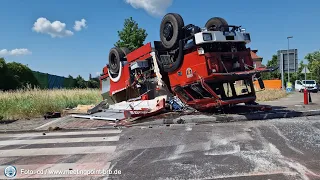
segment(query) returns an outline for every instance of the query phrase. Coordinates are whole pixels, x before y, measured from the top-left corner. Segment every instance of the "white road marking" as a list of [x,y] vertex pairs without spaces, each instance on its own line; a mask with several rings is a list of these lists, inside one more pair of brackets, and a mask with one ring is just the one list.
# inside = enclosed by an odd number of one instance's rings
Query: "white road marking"
[[[13,140],[8,140],[0,141],[0,146],[18,145],[27,146],[33,144],[39,145],[39,148],[23,149],[12,149],[0,150],[0,158],[8,158],[15,157],[18,164],[13,164],[17,169],[17,176],[14,178],[31,178],[29,179],[41,178],[45,179],[50,178],[62,178],[66,177],[87,178],[106,176],[111,173],[110,166],[112,157],[112,153],[116,150],[116,146],[107,145],[103,146],[90,146],[88,142],[114,142],[119,141],[121,130],[110,129],[112,130],[87,131],[65,132],[60,131],[58,132],[50,132],[43,135],[41,132],[37,133],[23,133],[17,134],[13,133],[9,134],[0,134],[0,137],[8,137]],[[71,144],[78,142],[84,142],[84,146],[76,147],[60,147],[46,148],[46,143],[62,143]],[[84,154],[78,159],[74,159],[75,163],[63,163],[65,159],[68,159],[71,155]],[[48,160],[47,162],[39,161],[37,156],[45,156],[44,161]],[[89,137],[96,134],[106,134],[102,137]],[[2,165],[0,168],[0,172],[4,172],[6,165]],[[65,137],[69,135],[79,135],[79,137],[71,138]],[[46,138],[47,136],[51,136],[51,138],[43,139],[34,139],[40,136]],[[0,174],[0,179],[7,179],[4,174],[4,173]],[[61,159],[56,160],[54,156],[61,155]],[[19,138],[29,138],[27,139],[17,139]],[[50,162],[55,164],[45,164]],[[32,164],[35,162],[39,164]],[[28,157],[25,160],[24,157]]]
[[15,133],[9,134],[0,134],[0,137],[30,137],[47,136],[59,136],[76,135],[85,135],[102,134],[115,134],[120,133],[123,131],[116,129],[111,129],[109,130],[91,131],[83,131],[65,132],[45,132],[46,135],[43,135],[43,132],[35,133],[29,133],[13,134]]
[[48,139],[37,139],[19,140],[12,140],[0,141],[0,145],[5,146],[12,145],[25,144],[29,145],[34,144],[38,144],[57,143],[65,143],[84,142],[90,142],[109,141],[118,141],[120,137],[118,136],[109,136],[105,137],[91,137],[73,138],[66,138]]
[[84,154],[103,153],[111,153],[115,151],[116,147],[117,146],[91,146],[87,147],[74,147],[54,148],[45,148],[25,149],[20,149],[4,150],[0,150],[0,157],[25,156],[31,156],[50,155],[60,155],[79,154]]
[[59,118],[50,122],[47,123],[36,128],[34,129],[40,129],[54,123],[62,120],[66,119],[66,117],[61,117],[63,118]]

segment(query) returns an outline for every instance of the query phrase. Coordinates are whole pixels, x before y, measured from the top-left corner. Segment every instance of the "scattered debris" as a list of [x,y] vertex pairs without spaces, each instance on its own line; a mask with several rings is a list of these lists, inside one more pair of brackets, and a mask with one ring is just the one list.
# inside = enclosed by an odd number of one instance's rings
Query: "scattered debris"
[[58,127],[50,127],[49,126],[48,131],[55,131],[62,130],[62,128]]
[[44,116],[45,119],[56,118],[57,118],[61,117],[61,113],[59,112],[47,112]]
[[87,110],[88,115],[89,114],[91,114],[95,113],[100,112],[104,109],[108,109],[109,105],[107,102],[108,101],[103,100],[105,101],[102,101],[97,105]]
[[185,124],[185,121],[184,120],[180,118],[177,122],[179,124]]
[[94,106],[96,105],[78,105],[77,107],[70,109],[65,109],[63,112],[63,114],[88,114],[88,111],[96,107]]
[[185,105],[182,101],[181,103],[181,100],[175,96],[173,97],[171,97],[168,102],[171,108],[170,109],[174,111],[178,111],[184,109]]
[[[74,114],[70,116],[77,118],[82,118],[94,120],[99,120],[112,121],[108,124],[115,127],[122,126],[130,127],[133,122],[140,118],[149,117],[160,113],[165,111],[165,107],[167,96],[163,95],[151,100],[146,100],[134,101],[130,102],[126,101],[106,106],[104,106],[108,103],[101,103],[94,107],[96,109],[89,112],[95,112],[95,113],[88,115],[78,114]],[[100,112],[96,112],[98,108]]]

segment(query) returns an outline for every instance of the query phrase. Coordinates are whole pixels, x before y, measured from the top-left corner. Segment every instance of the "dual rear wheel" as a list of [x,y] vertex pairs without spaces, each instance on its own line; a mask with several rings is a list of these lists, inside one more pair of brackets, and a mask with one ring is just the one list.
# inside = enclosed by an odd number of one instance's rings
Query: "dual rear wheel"
[[[163,17],[160,27],[160,38],[163,45],[166,49],[173,49],[178,47],[179,40],[183,39],[185,35],[183,27],[185,26],[184,21],[182,17],[178,14],[174,13],[169,13]],[[214,31],[218,31],[220,30],[220,26],[228,26],[228,24],[225,19],[224,19],[220,17],[213,17],[207,21],[205,25],[206,29]]]

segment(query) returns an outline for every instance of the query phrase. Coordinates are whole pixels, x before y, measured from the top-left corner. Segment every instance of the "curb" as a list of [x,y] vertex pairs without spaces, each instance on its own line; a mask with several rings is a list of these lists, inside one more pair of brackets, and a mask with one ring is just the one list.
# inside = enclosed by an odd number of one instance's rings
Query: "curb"
[[[103,127],[87,128],[72,128],[56,130],[52,131],[46,130],[33,129],[21,130],[0,130],[0,135],[2,134],[6,134],[25,133],[46,133],[51,132],[49,133],[61,132],[65,132],[82,131],[91,131],[107,129],[119,129],[112,126],[106,126],[108,127]],[[119,128],[122,129],[122,128],[123,127]]]
[[245,115],[238,116],[238,117],[232,119],[235,121],[255,120],[259,120],[276,119],[287,118],[300,117],[313,116],[320,115],[320,109],[318,110],[299,111],[277,112],[267,113],[261,113]]

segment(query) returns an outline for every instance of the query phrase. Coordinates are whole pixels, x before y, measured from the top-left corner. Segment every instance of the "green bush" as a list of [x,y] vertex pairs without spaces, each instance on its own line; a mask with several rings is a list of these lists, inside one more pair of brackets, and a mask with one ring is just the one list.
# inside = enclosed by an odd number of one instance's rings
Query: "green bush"
[[0,89],[5,90],[14,90],[28,86],[38,86],[38,82],[36,78],[34,76],[31,69],[24,65],[20,63],[14,62],[6,63],[4,59],[5,58],[0,58],[0,85]]
[[5,87],[5,84],[7,73],[7,66],[5,60],[2,58],[0,58],[0,89],[5,89],[6,85]]

